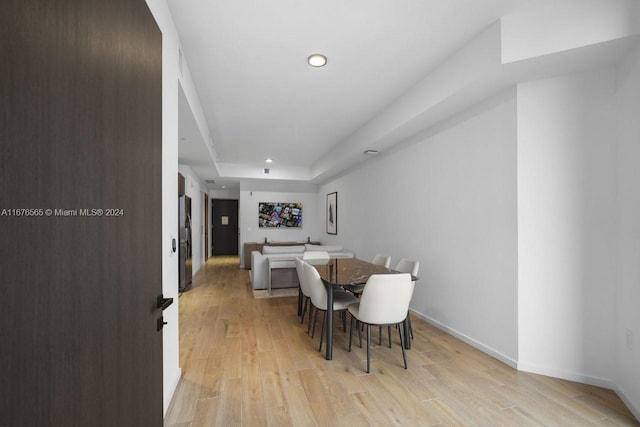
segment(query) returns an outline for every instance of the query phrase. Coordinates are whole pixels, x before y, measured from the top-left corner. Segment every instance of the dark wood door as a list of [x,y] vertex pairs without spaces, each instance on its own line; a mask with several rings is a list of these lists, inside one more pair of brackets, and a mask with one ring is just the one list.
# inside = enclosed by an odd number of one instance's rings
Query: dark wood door
[[204,256],[205,262],[209,257],[209,252],[210,254],[209,247],[209,196],[206,194],[203,195],[204,217],[204,243],[203,248],[204,252]]
[[0,19],[0,295],[0,426],[162,426],[162,335],[156,331],[156,320],[162,313],[154,307],[162,286],[161,266],[162,37],[144,0],[55,0],[3,0]]
[[238,200],[216,199],[212,199],[212,255],[238,255]]

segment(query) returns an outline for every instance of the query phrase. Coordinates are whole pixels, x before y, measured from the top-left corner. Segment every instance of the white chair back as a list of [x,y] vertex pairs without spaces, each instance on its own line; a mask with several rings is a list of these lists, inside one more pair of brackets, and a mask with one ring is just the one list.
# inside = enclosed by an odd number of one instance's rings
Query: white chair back
[[295,261],[296,269],[300,285],[300,289],[303,295],[309,297],[309,290],[308,281],[306,280],[304,268],[304,261],[296,257]]
[[402,258],[395,266],[394,270],[403,273],[409,273],[413,276],[417,276],[420,264],[419,261],[415,261],[404,258]]
[[381,254],[376,254],[371,261],[371,263],[378,265],[384,266],[385,268],[389,268],[391,260],[391,258],[389,255]]
[[314,306],[322,310],[327,310],[327,293],[326,288],[317,270],[311,265],[305,262],[304,261],[305,280],[307,284],[311,301]]
[[360,301],[358,316],[358,320],[371,324],[396,324],[402,322],[407,316],[409,304],[413,294],[414,284],[409,273],[400,273],[398,274],[377,274],[370,276],[364,288]]

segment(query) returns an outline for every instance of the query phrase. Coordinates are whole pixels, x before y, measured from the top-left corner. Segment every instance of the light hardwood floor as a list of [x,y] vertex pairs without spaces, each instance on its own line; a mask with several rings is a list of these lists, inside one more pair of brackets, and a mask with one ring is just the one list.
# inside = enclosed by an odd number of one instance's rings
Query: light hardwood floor
[[165,420],[165,426],[388,426],[476,425],[481,426],[531,426],[640,425],[613,391],[517,371],[424,322],[412,316],[414,338],[411,350],[407,352],[409,370],[403,369],[397,334],[393,348],[373,345],[371,374],[365,374],[366,351],[354,345],[353,353],[347,352],[348,336],[338,327],[334,347],[334,359],[328,362],[318,350],[318,332],[313,340],[297,317],[297,297],[254,299],[247,271],[238,269],[238,257],[215,257],[196,275],[192,288],[180,296],[180,363],[183,375]]

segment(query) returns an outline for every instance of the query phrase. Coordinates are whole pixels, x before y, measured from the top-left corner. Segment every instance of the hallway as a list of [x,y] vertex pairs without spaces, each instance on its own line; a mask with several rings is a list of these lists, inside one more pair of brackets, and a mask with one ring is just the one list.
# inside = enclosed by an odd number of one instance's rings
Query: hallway
[[312,340],[296,315],[297,297],[254,299],[249,280],[249,271],[238,269],[238,257],[216,257],[210,259],[195,277],[191,289],[180,296],[180,363],[183,375],[165,419],[165,427],[208,426],[259,426],[474,425],[639,425],[614,392],[590,386],[519,372],[413,316],[412,321],[415,338],[407,354],[409,369],[404,371],[396,333],[393,348],[377,346],[377,337],[373,340],[371,374],[364,373],[366,352],[355,345],[352,353],[347,352],[348,336],[339,327],[336,331],[334,360],[328,362],[318,350],[318,331]]

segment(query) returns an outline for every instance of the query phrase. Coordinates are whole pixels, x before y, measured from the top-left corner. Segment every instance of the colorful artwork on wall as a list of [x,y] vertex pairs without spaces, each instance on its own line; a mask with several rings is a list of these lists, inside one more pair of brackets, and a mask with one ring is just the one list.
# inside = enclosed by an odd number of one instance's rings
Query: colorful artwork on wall
[[260,228],[298,228],[302,227],[302,203],[287,203],[259,202],[259,211],[258,222]]

